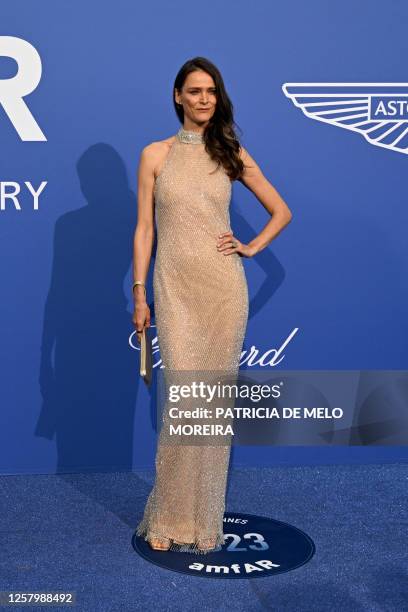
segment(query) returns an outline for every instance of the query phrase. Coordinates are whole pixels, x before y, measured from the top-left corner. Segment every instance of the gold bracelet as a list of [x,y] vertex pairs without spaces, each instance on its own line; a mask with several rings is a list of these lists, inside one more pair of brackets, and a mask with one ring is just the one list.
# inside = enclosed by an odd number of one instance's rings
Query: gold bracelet
[[145,295],[146,295],[146,290],[145,283],[142,281],[135,281],[132,286],[132,294],[134,291],[135,286],[140,285],[142,285],[143,286]]

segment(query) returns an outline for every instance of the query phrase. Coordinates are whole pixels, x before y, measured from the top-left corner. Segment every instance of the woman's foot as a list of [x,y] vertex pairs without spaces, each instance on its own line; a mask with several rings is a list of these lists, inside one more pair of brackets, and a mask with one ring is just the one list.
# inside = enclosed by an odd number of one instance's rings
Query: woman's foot
[[171,544],[171,540],[167,538],[161,537],[151,537],[148,541],[148,542],[150,546],[153,550],[158,550],[165,551],[169,550]]
[[197,547],[201,550],[205,551],[214,549],[216,546],[216,539],[214,538],[211,538],[207,539],[201,540],[197,543]]

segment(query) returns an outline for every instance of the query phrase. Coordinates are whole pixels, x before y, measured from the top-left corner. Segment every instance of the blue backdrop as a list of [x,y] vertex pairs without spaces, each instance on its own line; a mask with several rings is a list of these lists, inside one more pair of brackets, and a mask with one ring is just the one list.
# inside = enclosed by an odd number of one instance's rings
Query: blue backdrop
[[[293,221],[281,235],[253,259],[244,261],[252,303],[244,349],[256,348],[260,356],[285,344],[277,369],[404,369],[407,365],[408,258],[405,153],[372,145],[359,134],[308,118],[283,94],[282,85],[289,82],[402,82],[405,76],[407,5],[404,1],[381,2],[261,1],[208,2],[193,6],[184,0],[147,2],[87,0],[67,3],[4,1],[0,9],[0,35],[28,41],[38,52],[43,70],[37,87],[24,100],[47,140],[22,140],[4,107],[5,83],[18,72],[17,63],[10,57],[0,57],[0,104],[1,180],[0,245],[2,262],[0,464],[1,473],[128,469],[153,465],[155,450],[154,394],[150,396],[138,378],[138,354],[130,342],[133,330],[131,293],[133,236],[136,220],[136,172],[141,149],[150,142],[174,135],[179,127],[172,105],[172,83],[179,68],[190,56],[205,55],[220,68],[233,104],[242,142],[293,211]],[[407,447],[274,448],[234,447],[233,464],[258,466],[282,463],[407,460]],[[230,223],[238,239],[247,243],[265,224],[269,216],[254,196],[239,183],[234,184]],[[45,181],[36,209],[32,194]],[[147,293],[152,301],[152,259]]]

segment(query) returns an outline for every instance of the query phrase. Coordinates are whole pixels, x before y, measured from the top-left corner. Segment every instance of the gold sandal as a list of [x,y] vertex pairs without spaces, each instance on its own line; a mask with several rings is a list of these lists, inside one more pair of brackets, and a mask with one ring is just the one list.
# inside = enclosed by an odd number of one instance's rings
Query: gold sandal
[[151,548],[154,550],[166,551],[169,550],[171,544],[171,540],[169,538],[161,537],[151,537],[153,538],[147,540]]
[[212,538],[201,540],[197,543],[197,547],[201,550],[205,551],[214,549],[216,546],[216,539]]

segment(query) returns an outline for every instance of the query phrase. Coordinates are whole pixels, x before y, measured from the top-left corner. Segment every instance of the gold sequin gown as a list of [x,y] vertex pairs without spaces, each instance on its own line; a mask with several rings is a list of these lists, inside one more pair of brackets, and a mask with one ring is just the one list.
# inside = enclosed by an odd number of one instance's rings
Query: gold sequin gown
[[[206,150],[201,134],[181,127],[168,153],[154,187],[155,213],[157,232],[157,248],[153,279],[156,328],[163,367],[175,371],[219,371],[237,373],[248,318],[248,288],[241,256],[237,253],[225,255],[215,247],[219,234],[231,229],[229,213],[232,184],[224,169],[211,159]],[[158,440],[155,483],[146,503],[143,517],[135,532],[147,540],[151,537],[171,538],[171,549],[200,553],[197,543],[214,538],[216,547],[223,543],[223,519],[230,452],[230,444],[218,445],[203,444],[191,446],[164,443],[162,429]]]

